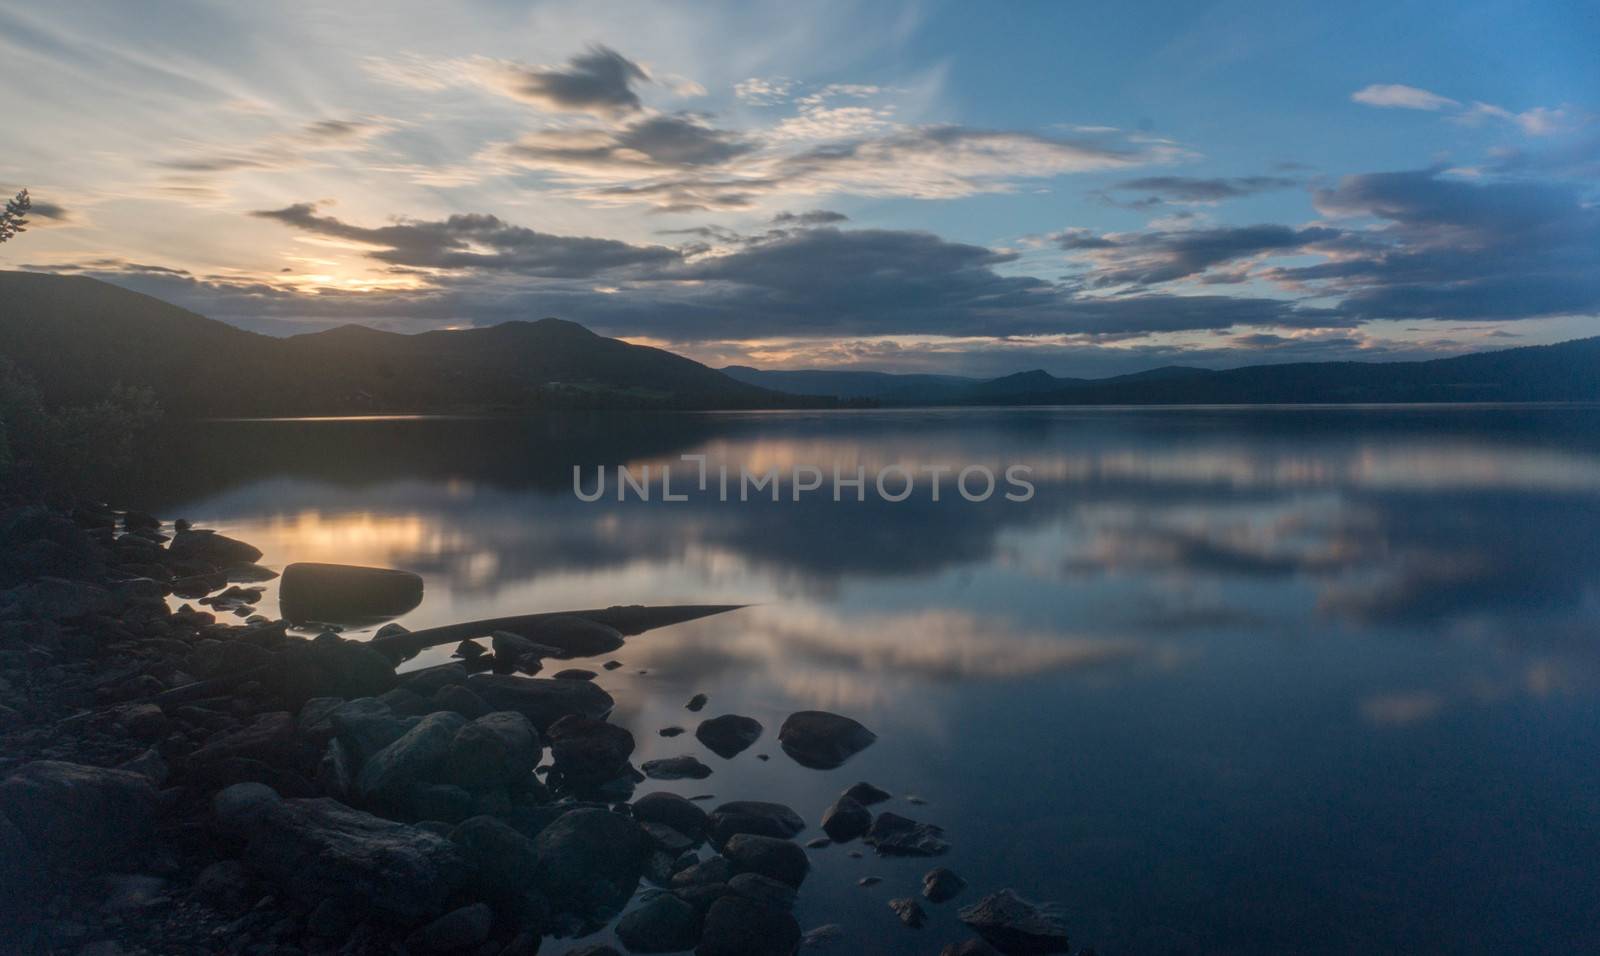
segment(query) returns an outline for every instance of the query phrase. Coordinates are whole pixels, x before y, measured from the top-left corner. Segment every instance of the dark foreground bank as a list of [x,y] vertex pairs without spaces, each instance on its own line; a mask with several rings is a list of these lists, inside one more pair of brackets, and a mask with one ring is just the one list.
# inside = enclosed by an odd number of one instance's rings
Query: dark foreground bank
[[[790,912],[811,867],[807,854],[835,842],[860,841],[860,852],[936,858],[949,848],[941,828],[875,807],[889,795],[865,782],[850,788],[815,822],[778,803],[744,799],[719,803],[639,790],[646,780],[694,777],[705,769],[690,756],[631,766],[632,733],[608,722],[607,668],[552,667],[555,677],[535,678],[551,660],[607,655],[626,635],[603,623],[570,616],[460,644],[457,662],[397,675],[406,641],[348,642],[331,629],[309,638],[255,611],[255,584],[274,575],[250,544],[135,513],[25,506],[0,513],[0,951],[25,953],[221,953],[586,953],[615,952],[581,939],[609,928],[628,952],[693,952],[707,956],[853,950],[848,926],[801,927]],[[952,871],[936,866],[889,905],[909,933],[920,928],[928,906],[959,905],[972,939],[926,941],[932,953],[1068,953],[1066,934],[1051,908],[1030,903],[1009,889],[975,893]],[[777,734],[786,756],[806,766],[833,767],[872,743],[871,732],[839,714],[792,714]],[[699,721],[699,699],[688,702],[684,720],[714,753],[738,753],[762,733],[755,721],[732,714]],[[210,609],[171,608],[170,595]]]

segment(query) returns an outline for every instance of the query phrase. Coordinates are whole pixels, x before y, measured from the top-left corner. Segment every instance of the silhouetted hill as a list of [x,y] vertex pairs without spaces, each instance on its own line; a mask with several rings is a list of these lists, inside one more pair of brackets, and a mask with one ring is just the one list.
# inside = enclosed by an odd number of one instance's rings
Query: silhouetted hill
[[247,332],[144,295],[89,278],[0,271],[0,353],[36,377],[48,401],[77,403],[93,401],[114,383],[151,386],[169,411],[180,416],[262,416],[267,415],[459,412],[566,407],[746,408],[822,404],[742,383],[682,356],[597,335],[575,323],[552,319],[475,329],[406,335],[351,325],[283,339]]
[[881,398],[898,395],[911,396],[922,392],[977,384],[981,380],[962,376],[927,374],[900,374],[871,371],[802,370],[765,370],[735,365],[719,369],[725,374],[742,382],[777,391],[800,395],[827,395],[844,399]]

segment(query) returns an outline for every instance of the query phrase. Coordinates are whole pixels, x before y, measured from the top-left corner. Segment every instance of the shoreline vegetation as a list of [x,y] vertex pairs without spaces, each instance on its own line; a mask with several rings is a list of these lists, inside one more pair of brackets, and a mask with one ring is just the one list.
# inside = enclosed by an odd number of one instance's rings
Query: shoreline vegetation
[[[849,926],[801,927],[792,911],[816,855],[844,842],[887,856],[938,857],[950,849],[941,827],[898,814],[889,793],[863,781],[817,816],[746,793],[690,798],[648,788],[647,780],[703,779],[712,771],[691,754],[632,765],[633,733],[608,721],[613,701],[602,685],[633,634],[733,608],[613,608],[467,623],[417,632],[386,624],[370,642],[341,638],[337,626],[300,626],[259,613],[260,582],[279,576],[249,543],[133,511],[11,503],[0,515],[0,949],[16,953],[187,954],[571,953],[598,956],[618,950],[580,940],[609,926],[627,951],[752,956],[850,944]],[[1007,887],[980,896],[950,869],[935,866],[884,914],[917,929],[931,907],[962,897],[959,917],[975,935],[944,947],[945,954],[1072,952],[1054,906],[1032,904]],[[393,614],[422,600],[421,582],[404,572],[294,564],[283,570],[284,602],[324,615]],[[872,745],[877,736],[848,716],[806,710],[790,715],[773,738],[788,758],[807,768],[834,769]],[[744,715],[698,716],[709,702],[699,694],[684,705],[698,741],[728,760],[771,733]],[[450,663],[397,671],[426,645],[457,644]]]
[[987,380],[851,371],[761,370],[736,366],[714,369],[668,351],[600,336],[574,322],[551,318],[460,330],[402,334],[353,325],[283,338],[255,334],[89,277],[0,271],[0,354],[35,382],[47,406],[87,408],[144,394],[178,419],[441,415],[509,415],[548,410],[756,410],[950,406],[1498,403],[1600,401],[1600,337],[1421,361],[1291,363],[1218,370],[1172,366],[1104,379],[1065,379],[1037,370]]

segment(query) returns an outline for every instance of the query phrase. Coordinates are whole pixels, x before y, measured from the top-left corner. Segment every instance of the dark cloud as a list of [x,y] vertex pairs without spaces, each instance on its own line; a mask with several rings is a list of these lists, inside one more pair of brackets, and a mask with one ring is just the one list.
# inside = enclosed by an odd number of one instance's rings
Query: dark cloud
[[813,226],[835,224],[848,221],[849,217],[841,213],[827,210],[817,210],[800,213],[783,212],[773,216],[770,222],[776,225],[801,226]]
[[498,147],[493,155],[524,167],[579,175],[680,170],[719,166],[754,149],[754,144],[733,133],[712,127],[705,116],[687,112],[641,118],[614,130],[580,129],[549,129],[526,134],[515,142]]
[[508,67],[505,88],[508,93],[519,98],[562,110],[617,114],[638,111],[642,104],[632,84],[649,81],[649,75],[642,67],[616,51],[602,45],[597,45],[569,60],[566,68],[542,68]]
[[74,218],[72,213],[64,207],[56,203],[34,197],[31,201],[29,216],[36,219],[42,219],[60,223],[70,222]]
[[552,278],[582,278],[615,269],[665,264],[678,260],[679,252],[659,246],[636,246],[614,240],[553,235],[509,224],[492,215],[462,214],[436,221],[403,220],[388,226],[371,228],[352,225],[330,216],[319,215],[315,205],[302,203],[280,209],[252,212],[252,216],[274,220],[302,230],[379,246],[368,254],[370,258],[393,265],[431,269],[501,272]]
[[1279,176],[1259,176],[1220,178],[1201,178],[1177,176],[1151,176],[1122,181],[1112,186],[1112,190],[1147,193],[1146,198],[1128,201],[1112,200],[1123,205],[1143,204],[1153,205],[1171,202],[1217,202],[1273,190],[1293,188],[1302,184],[1300,180]]
[[1214,267],[1265,254],[1304,252],[1320,243],[1340,239],[1341,231],[1323,227],[1296,228],[1280,225],[1262,224],[1249,226],[1143,232],[1120,235],[1100,235],[1074,230],[1051,237],[1061,249],[1087,257],[1096,266],[1086,279],[1090,285],[1099,287],[1121,285],[1148,286],[1196,276]]

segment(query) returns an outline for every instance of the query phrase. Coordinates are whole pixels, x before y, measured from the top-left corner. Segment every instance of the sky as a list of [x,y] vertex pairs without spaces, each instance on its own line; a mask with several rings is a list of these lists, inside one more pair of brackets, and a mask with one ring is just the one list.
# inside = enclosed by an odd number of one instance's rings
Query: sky
[[996,375],[1040,367],[1059,375],[1112,375],[1171,363],[1216,367],[1283,361],[1423,358],[1600,335],[1600,6],[1589,2],[1380,2],[857,3],[371,2],[0,2],[0,190],[30,189],[35,204],[29,231],[0,246],[0,267],[92,275],[254,331],[284,336],[353,322],[402,332],[558,316],[631,341],[671,348],[707,363]]

